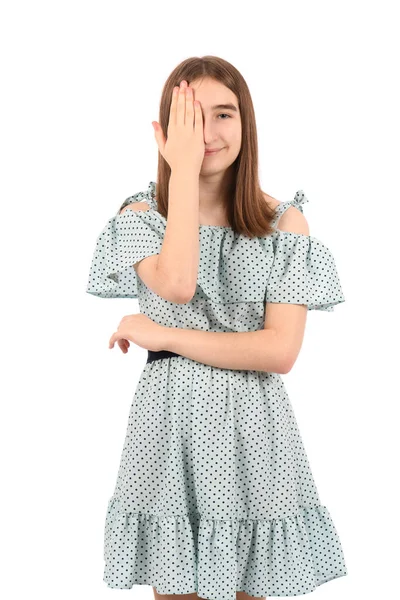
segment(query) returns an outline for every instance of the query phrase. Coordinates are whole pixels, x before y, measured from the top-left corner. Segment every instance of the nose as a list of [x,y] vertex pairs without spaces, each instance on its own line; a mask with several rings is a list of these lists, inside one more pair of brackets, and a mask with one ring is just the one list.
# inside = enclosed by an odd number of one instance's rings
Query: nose
[[207,146],[211,146],[217,137],[214,124],[203,117],[203,123],[204,141]]

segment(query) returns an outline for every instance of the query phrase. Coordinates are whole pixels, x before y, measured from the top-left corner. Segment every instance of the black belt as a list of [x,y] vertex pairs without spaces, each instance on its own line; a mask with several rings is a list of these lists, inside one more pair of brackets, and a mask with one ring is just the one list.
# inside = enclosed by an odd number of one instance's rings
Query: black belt
[[183,356],[177,353],[165,350],[159,351],[154,351],[148,350],[148,357],[146,362],[148,363],[153,361],[156,360],[173,356]]

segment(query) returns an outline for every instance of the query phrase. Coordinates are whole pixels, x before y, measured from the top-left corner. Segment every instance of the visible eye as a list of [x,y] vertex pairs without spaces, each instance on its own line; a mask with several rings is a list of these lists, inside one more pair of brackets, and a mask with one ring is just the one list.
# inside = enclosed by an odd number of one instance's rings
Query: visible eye
[[[222,116],[223,115],[229,117],[227,118],[231,118],[231,116],[227,114],[223,113],[222,113],[217,116]],[[224,118],[223,120],[225,120]]]

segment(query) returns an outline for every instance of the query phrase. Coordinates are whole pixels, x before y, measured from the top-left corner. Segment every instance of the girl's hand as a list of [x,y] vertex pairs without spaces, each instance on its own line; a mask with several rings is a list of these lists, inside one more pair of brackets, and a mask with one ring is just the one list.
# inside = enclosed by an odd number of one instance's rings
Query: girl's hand
[[130,345],[129,341],[133,342],[139,346],[148,350],[155,351],[159,351],[165,349],[165,344],[167,328],[156,323],[142,313],[124,316],[121,321],[116,332],[114,332],[109,341],[109,348],[112,349],[116,341],[124,354],[127,353]]
[[199,174],[203,163],[205,150],[202,113],[200,104],[194,106],[194,101],[193,90],[188,86],[186,81],[182,80],[180,87],[175,86],[173,91],[166,140],[160,124],[154,121],[155,127],[155,137],[161,154],[169,165],[173,172],[177,167],[184,168],[193,168]]

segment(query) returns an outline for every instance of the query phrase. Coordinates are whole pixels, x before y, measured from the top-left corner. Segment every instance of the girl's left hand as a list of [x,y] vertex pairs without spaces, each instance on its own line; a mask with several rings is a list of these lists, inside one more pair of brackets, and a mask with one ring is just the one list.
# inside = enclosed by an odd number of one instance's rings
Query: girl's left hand
[[122,318],[116,332],[114,332],[109,341],[109,348],[112,349],[116,341],[124,354],[127,353],[130,345],[129,341],[133,342],[142,348],[153,351],[158,351],[166,349],[165,344],[167,328],[156,323],[142,313],[128,315]]

